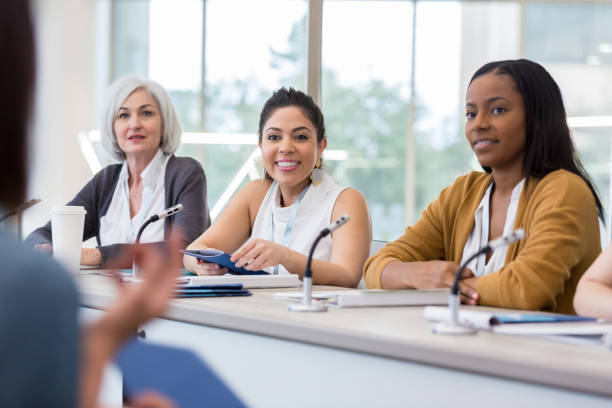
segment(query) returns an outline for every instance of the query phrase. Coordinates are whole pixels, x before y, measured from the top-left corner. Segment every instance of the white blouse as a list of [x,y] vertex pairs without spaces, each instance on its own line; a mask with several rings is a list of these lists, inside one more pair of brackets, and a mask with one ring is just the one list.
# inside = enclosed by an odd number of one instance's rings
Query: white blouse
[[[330,224],[332,211],[338,196],[345,188],[336,184],[332,177],[323,171],[323,180],[316,185],[311,184],[307,187],[302,199],[298,199],[292,206],[280,207],[279,187],[277,182],[272,183],[261,205],[255,220],[251,237],[256,237],[275,242],[307,256],[315,238],[322,229]],[[313,255],[314,259],[329,261],[331,257],[332,241],[330,234],[320,241]],[[277,272],[281,274],[289,273],[284,266],[280,265]],[[276,267],[270,267],[265,270],[273,274]]]
[[[165,199],[165,176],[167,163],[170,156],[159,150],[141,174],[143,186],[142,204],[138,213],[132,218],[130,214],[129,193],[128,179],[129,175],[126,162],[124,162],[115,188],[111,202],[106,214],[100,218],[100,240],[102,246],[119,243],[131,243],[135,242],[138,231],[144,222],[153,215],[164,209]],[[164,240],[164,221],[158,221],[149,225],[142,234],[140,242],[156,242]]]
[[[481,201],[474,214],[475,221],[473,230],[470,234],[464,247],[461,265],[471,256],[487,244],[489,240],[490,208],[490,199],[493,183],[487,189]],[[473,271],[476,278],[494,272],[504,266],[507,250],[507,246],[495,250],[487,263],[485,253],[470,262],[467,267]],[[509,234],[513,231],[520,197],[525,181],[523,178],[514,188],[511,194],[511,200],[506,214],[506,218],[503,231],[503,235]]]

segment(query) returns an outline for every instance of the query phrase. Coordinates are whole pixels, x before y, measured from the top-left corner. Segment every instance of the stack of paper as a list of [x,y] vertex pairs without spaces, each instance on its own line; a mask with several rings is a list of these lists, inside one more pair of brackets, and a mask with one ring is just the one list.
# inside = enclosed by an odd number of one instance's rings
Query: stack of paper
[[[579,324],[576,327],[584,326],[585,323],[591,324],[595,323],[599,328],[604,327],[596,319],[588,317],[573,315],[534,313],[510,313],[498,312],[494,313],[490,312],[464,309],[459,309],[459,322],[465,325],[469,325],[479,329],[492,330],[501,332],[506,330],[518,332],[522,330],[526,332],[533,330],[537,331],[536,327],[546,327],[544,324],[552,324],[547,327],[571,327],[570,324]],[[436,322],[443,321],[447,321],[451,318],[448,307],[425,307],[424,314],[428,320]]]
[[180,298],[207,297],[217,297],[240,296],[249,296],[253,294],[249,291],[244,289],[242,284],[237,283],[235,284],[213,285],[183,286],[178,286],[175,290],[175,297]]
[[[404,290],[355,290],[333,291],[316,291],[312,293],[313,300],[326,303],[331,306],[344,307],[399,306],[413,306],[436,305],[447,304],[449,291],[445,289],[420,290],[414,289],[406,289]],[[272,295],[277,299],[302,302],[302,292],[283,292]]]
[[[459,309],[459,322],[464,325],[468,325],[480,330],[489,330],[497,333],[523,335],[552,336],[578,336],[591,339],[601,343],[605,336],[612,342],[612,322],[588,317],[573,315],[536,313],[494,313],[482,311]],[[424,316],[431,322],[449,321],[450,315],[448,307],[425,307]]]
[[206,284],[211,284],[216,285],[238,283],[242,284],[245,289],[256,288],[275,288],[296,287],[300,286],[299,276],[294,274],[264,275],[238,275],[224,274],[226,275],[206,276],[183,276],[177,279],[180,285],[187,286],[196,286]]

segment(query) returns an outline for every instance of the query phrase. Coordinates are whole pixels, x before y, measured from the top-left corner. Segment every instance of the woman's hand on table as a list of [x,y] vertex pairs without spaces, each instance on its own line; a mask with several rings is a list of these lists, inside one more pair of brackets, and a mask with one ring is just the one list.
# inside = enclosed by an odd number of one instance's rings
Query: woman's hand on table
[[[392,261],[387,264],[383,271],[382,280],[383,288],[391,289],[410,288],[424,289],[449,288],[453,287],[454,279],[459,267],[456,263],[445,261],[432,261],[410,262]],[[479,296],[475,289],[477,279],[469,268],[465,268],[460,278],[459,287],[462,302],[470,305],[474,305],[478,304]]]
[[[227,273],[228,269],[217,264],[204,261],[192,255],[184,254],[183,259],[183,263],[186,270],[200,276],[206,276],[223,275]],[[200,247],[196,250],[215,250],[217,249],[206,247]],[[188,249],[194,249],[193,247]]]
[[[441,288],[445,287],[452,288],[456,274],[460,266],[453,262],[443,261],[430,261],[425,263],[427,271],[422,276],[422,285],[419,285],[419,288],[427,289],[434,288]],[[477,305],[479,296],[476,290],[476,282],[477,278],[469,268],[465,268],[459,280],[459,289],[462,303],[473,305]]]
[[[101,264],[102,260],[101,254],[98,248],[81,248],[81,253],[80,264],[90,266],[96,266]],[[44,244],[36,244],[34,247],[35,250],[43,253],[52,254],[53,252],[53,245],[46,243]]]
[[280,264],[284,264],[288,251],[287,247],[259,238],[252,238],[240,247],[231,257],[232,262],[235,262],[237,267],[243,267],[247,270],[260,270],[264,268]]
[[102,258],[101,253],[98,248],[81,248],[81,258],[80,263],[81,265],[94,266],[100,265],[102,262]]
[[228,272],[228,269],[217,264],[203,261],[203,260],[194,257],[195,259],[195,264],[191,272],[195,273],[200,276],[223,275]]

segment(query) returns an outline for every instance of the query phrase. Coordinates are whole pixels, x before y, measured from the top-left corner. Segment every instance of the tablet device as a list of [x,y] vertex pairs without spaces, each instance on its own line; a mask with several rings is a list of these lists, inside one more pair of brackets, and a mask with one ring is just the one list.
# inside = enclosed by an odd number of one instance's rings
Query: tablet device
[[206,262],[214,263],[227,268],[230,274],[241,275],[268,275],[269,273],[262,270],[254,271],[247,270],[241,267],[240,268],[236,267],[235,263],[230,260],[230,255],[219,250],[213,249],[204,249],[202,250],[182,250],[181,252],[188,255],[193,256]]

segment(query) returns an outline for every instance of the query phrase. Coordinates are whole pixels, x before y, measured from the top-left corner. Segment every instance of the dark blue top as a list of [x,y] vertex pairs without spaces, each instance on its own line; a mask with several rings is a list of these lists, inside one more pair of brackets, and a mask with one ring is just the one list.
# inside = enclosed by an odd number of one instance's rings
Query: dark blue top
[[77,391],[78,334],[77,319],[78,296],[72,279],[50,256],[37,253],[10,238],[4,231],[0,232],[0,407],[72,407],[76,405]]

